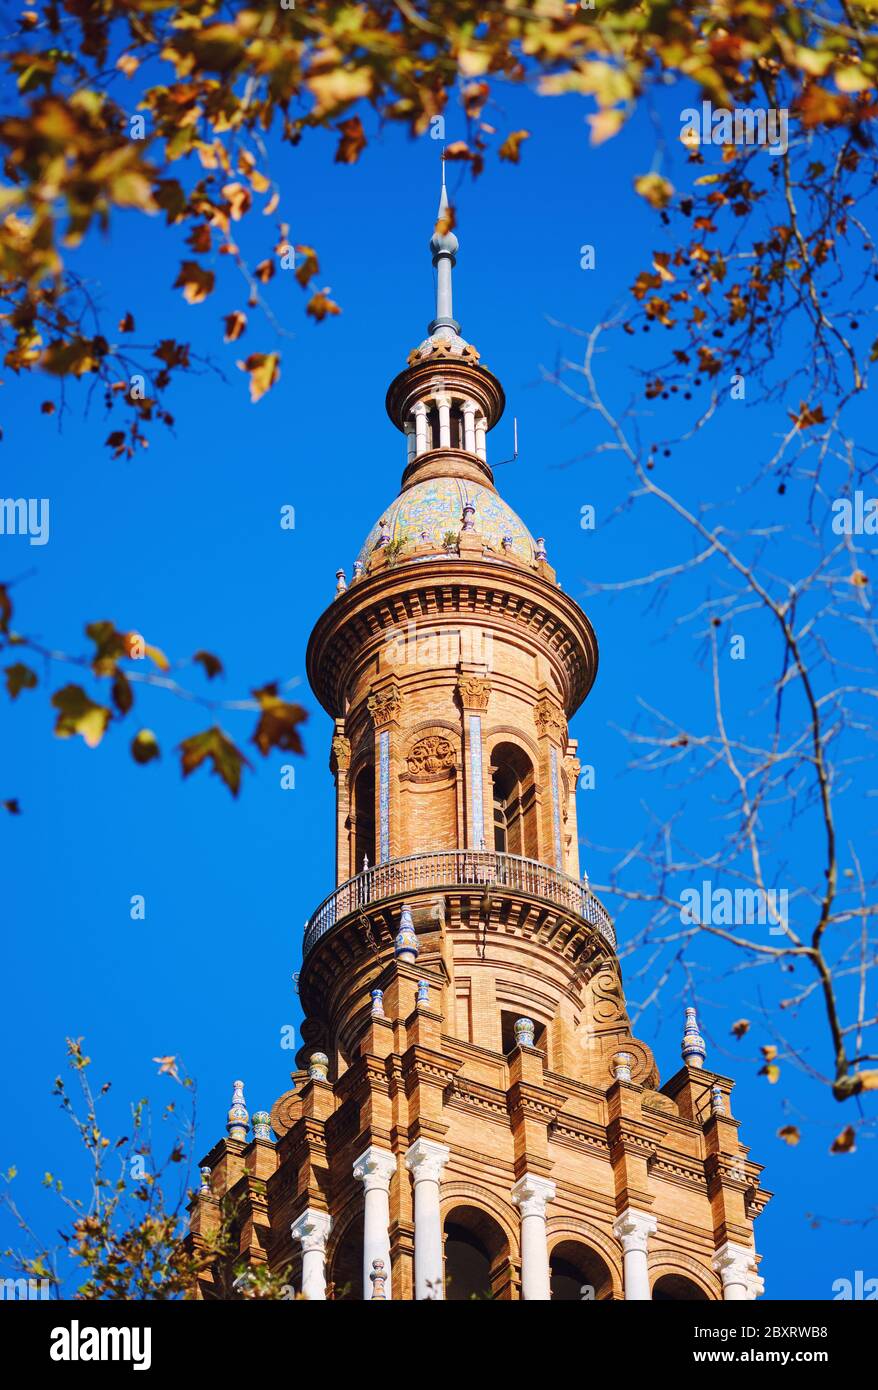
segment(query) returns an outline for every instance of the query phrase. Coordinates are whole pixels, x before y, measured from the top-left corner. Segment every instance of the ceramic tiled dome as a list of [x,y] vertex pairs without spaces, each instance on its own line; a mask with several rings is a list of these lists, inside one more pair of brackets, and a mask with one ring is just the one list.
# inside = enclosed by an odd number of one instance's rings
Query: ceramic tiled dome
[[365,565],[384,528],[391,543],[406,539],[413,545],[424,544],[425,535],[441,551],[447,533],[452,532],[456,537],[461,527],[464,507],[468,500],[475,509],[474,529],[486,544],[498,551],[502,551],[504,538],[510,538],[509,551],[526,563],[534,563],[535,547],[532,537],[520,519],[496,492],[480,484],[451,477],[439,477],[418,483],[405,490],[382,514],[367,537],[359,557]]

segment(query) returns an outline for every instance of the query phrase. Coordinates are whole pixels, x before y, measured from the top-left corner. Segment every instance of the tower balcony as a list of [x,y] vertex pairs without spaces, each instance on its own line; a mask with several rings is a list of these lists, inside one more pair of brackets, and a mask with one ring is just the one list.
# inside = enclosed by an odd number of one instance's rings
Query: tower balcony
[[337,925],[368,906],[393,898],[427,890],[452,891],[468,887],[479,887],[488,890],[517,892],[576,916],[591,926],[614,948],[616,939],[610,914],[589,888],[577,880],[539,861],[507,853],[463,850],[446,850],[415,854],[391,860],[367,869],[341,885],[322,902],[306,925],[303,948],[303,960],[307,958],[317,942]]

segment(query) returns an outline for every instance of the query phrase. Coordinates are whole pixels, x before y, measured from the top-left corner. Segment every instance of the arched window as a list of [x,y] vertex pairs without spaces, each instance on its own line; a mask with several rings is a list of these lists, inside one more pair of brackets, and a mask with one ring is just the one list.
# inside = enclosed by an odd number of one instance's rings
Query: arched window
[[700,1286],[683,1275],[667,1274],[658,1279],[653,1287],[652,1294],[653,1300],[662,1301],[709,1301],[707,1295]]
[[332,1301],[363,1301],[363,1215],[354,1220],[339,1244],[333,1257],[330,1278],[330,1295]]
[[373,765],[368,764],[358,773],[354,785],[353,805],[355,833],[354,842],[354,875],[362,873],[366,857],[370,866],[374,865],[376,860],[375,847],[375,774]]
[[494,850],[538,859],[536,794],[533,767],[527,755],[515,745],[506,743],[496,746],[492,755],[493,814]]
[[511,1271],[508,1244],[504,1231],[492,1217],[474,1207],[459,1207],[450,1212],[445,1222],[445,1300],[450,1301],[464,1301],[478,1299],[509,1298],[511,1289]]
[[555,1246],[550,1254],[551,1298],[555,1301],[611,1301],[613,1296],[611,1272],[602,1257],[589,1247],[576,1240],[566,1240]]

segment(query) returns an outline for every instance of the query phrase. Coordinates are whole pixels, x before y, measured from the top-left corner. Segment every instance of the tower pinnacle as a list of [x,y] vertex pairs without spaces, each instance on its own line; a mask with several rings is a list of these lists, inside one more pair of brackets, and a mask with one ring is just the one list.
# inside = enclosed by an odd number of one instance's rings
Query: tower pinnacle
[[455,333],[460,332],[460,324],[453,318],[452,305],[452,269],[456,263],[456,254],[459,248],[458,239],[450,229],[440,232],[439,227],[447,222],[449,207],[445,175],[445,161],[443,152],[442,163],[442,184],[437,219],[437,226],[431,239],[432,262],[437,271],[436,298],[436,316],[427,329],[430,336],[440,328],[449,328]]

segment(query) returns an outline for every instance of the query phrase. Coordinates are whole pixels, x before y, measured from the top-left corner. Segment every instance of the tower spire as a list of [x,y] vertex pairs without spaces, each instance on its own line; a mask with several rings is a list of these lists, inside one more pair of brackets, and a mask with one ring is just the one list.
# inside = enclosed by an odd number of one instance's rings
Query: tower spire
[[447,216],[449,209],[445,175],[445,156],[443,150],[442,161],[442,181],[436,228],[431,239],[432,262],[437,271],[436,292],[436,316],[427,328],[430,336],[440,328],[448,328],[459,334],[460,326],[453,316],[452,305],[452,269],[456,263],[456,254],[459,248],[458,239],[449,228],[440,235],[438,226]]

